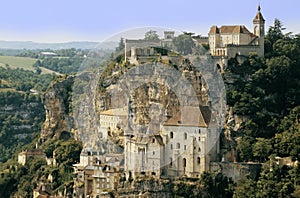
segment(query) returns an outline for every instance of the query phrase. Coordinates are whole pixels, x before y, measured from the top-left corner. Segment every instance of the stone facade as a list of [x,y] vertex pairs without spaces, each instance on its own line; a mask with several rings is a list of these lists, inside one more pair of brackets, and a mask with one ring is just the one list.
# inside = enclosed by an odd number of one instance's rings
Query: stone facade
[[75,174],[74,181],[74,190],[73,197],[83,198],[88,196],[93,197],[101,196],[111,190],[116,189],[122,171],[124,167],[124,154],[108,154],[104,155],[93,149],[89,148],[82,149],[80,156],[80,163],[73,165],[75,170],[74,173]]
[[116,130],[121,128],[121,127],[125,126],[126,118],[128,113],[128,109],[126,108],[119,108],[117,109],[112,109],[100,112],[100,131],[99,135],[102,139],[107,140],[108,136],[112,136],[112,134],[107,134],[110,133],[111,133]]
[[258,177],[259,174],[262,166],[263,165],[259,163],[255,163],[247,162],[249,163],[243,162],[238,163],[222,162],[212,162],[210,165],[211,168],[210,169],[211,172],[220,172],[230,178],[235,182],[239,182],[248,178],[246,177],[254,178]]
[[237,55],[248,56],[251,54],[256,54],[259,56],[264,56],[264,39],[265,31],[264,29],[265,25],[265,21],[260,11],[260,5],[258,11],[253,21],[253,34],[243,25],[223,26],[219,27],[215,26],[212,26],[209,32],[209,40],[210,52],[213,57],[217,57],[219,63],[224,64],[229,58],[233,58]]
[[209,171],[209,162],[218,160],[219,146],[219,136],[220,130],[212,127],[208,127],[209,123],[205,122],[204,116],[200,109],[195,107],[184,107],[180,112],[165,122],[161,131],[153,135],[149,135],[137,133],[133,134],[125,134],[125,170],[128,177],[130,176],[135,177],[139,175],[154,175],[160,177],[179,177],[185,175],[189,177],[199,177],[203,171]]
[[38,149],[31,149],[33,150],[28,150],[22,151],[22,152],[18,154],[18,163],[24,165],[25,165],[28,159],[33,158],[42,158],[46,159],[46,155],[45,154],[42,150]]
[[125,42],[125,60],[130,62],[132,64],[137,64],[137,58],[143,58],[151,56],[155,56],[156,52],[154,48],[167,48],[172,46],[172,41],[174,37],[175,33],[174,31],[165,31],[164,34],[164,38],[159,40],[147,40],[143,39],[135,40],[126,39]]

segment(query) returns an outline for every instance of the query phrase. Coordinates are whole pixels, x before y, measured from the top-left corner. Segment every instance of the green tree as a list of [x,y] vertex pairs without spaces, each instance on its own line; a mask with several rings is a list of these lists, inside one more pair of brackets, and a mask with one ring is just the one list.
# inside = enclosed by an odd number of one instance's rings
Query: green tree
[[276,18],[274,21],[274,25],[269,27],[266,38],[267,39],[273,44],[278,40],[283,38],[284,36],[283,32],[285,29],[283,26],[282,22],[278,19]]
[[246,179],[241,181],[240,181],[238,186],[235,189],[234,193],[233,198],[256,198],[257,189],[256,188],[256,181],[253,180],[249,178]]
[[36,73],[39,74],[43,73],[42,72],[41,68],[39,67],[36,68]]
[[159,34],[158,36],[157,31],[149,30],[149,31],[145,33],[145,35],[144,39],[146,40],[150,40],[155,41],[159,40]]
[[274,21],[274,25],[269,27],[265,40],[265,56],[268,57],[272,56],[274,52],[273,49],[274,49],[273,44],[278,40],[284,38],[283,30],[284,32],[285,28],[283,26],[282,22],[278,19],[275,19]]
[[232,197],[233,195],[234,187],[234,183],[231,178],[229,178],[221,173],[217,173],[215,176],[213,173],[205,172],[201,175],[201,182],[204,186],[204,191],[208,192],[206,193],[202,193],[209,195],[209,197],[219,198],[223,198]]
[[272,149],[272,146],[269,140],[262,138],[257,138],[256,140],[257,140],[256,142],[253,146],[253,155],[258,158],[260,162],[262,162],[266,161],[268,156],[269,156]]
[[116,49],[117,52],[119,52],[125,49],[124,37],[123,39],[122,36],[119,42],[118,47]]
[[240,139],[238,142],[237,149],[239,157],[241,161],[251,161],[253,158],[253,151],[252,146],[254,142],[255,142],[253,137],[249,136],[245,136],[241,138]]

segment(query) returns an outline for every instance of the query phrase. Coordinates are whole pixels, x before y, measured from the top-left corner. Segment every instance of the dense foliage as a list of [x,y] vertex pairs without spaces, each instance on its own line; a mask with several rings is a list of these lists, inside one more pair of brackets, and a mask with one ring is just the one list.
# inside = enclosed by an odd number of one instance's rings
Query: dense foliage
[[238,131],[231,131],[232,139],[236,142],[230,145],[237,150],[239,161],[254,161],[261,162],[266,164],[261,173],[259,178],[246,180],[237,187],[235,193],[234,197],[299,197],[299,190],[300,186],[299,179],[299,166],[286,166],[281,164],[275,165],[276,157],[290,157],[294,161],[299,161],[300,157],[300,88],[300,35],[283,34],[284,28],[280,21],[276,19],[274,25],[270,27],[265,39],[265,57],[261,58],[254,56],[247,57],[246,61],[241,64],[235,59],[230,59],[224,75],[227,88],[227,104],[233,108],[233,113],[246,120]]
[[235,59],[231,59],[225,72],[225,81],[227,81],[227,99],[228,105],[232,106],[235,114],[247,118],[247,120],[240,130],[234,133],[233,136],[240,137],[237,147],[241,161],[258,161],[263,162],[267,160],[269,155],[273,153],[279,156],[284,157],[292,155],[295,161],[300,159],[297,154],[300,151],[298,146],[300,129],[299,124],[300,92],[300,37],[297,36],[283,35],[281,28],[280,22],[275,21],[275,26],[270,28],[268,35],[266,37],[266,43],[272,44],[272,49],[266,49],[267,58],[261,58],[254,56],[250,56],[244,63],[240,64]]
[[0,89],[3,88],[7,89],[8,88],[18,91],[30,92],[31,88],[37,91],[38,92],[42,92],[46,91],[47,88],[50,83],[52,76],[49,74],[40,75],[32,71],[16,68],[18,69],[12,69],[9,67],[6,68],[0,67]]
[[42,59],[44,60],[38,60],[34,66],[43,67],[54,71],[65,74],[70,74],[78,72],[79,69],[84,59],[83,57],[74,57],[68,58],[70,57],[65,58],[51,57],[47,58]]
[[235,183],[229,178],[225,176],[221,173],[213,173],[205,172],[201,175],[201,179],[195,178],[183,178],[179,180],[174,182],[174,193],[175,197],[183,197],[187,198],[198,197],[206,197],[223,198],[232,197],[233,195]]
[[11,158],[13,153],[20,150],[22,146],[29,143],[39,134],[41,126],[45,118],[45,112],[40,95],[48,86],[52,77],[51,75],[40,75],[28,70],[5,68],[0,67],[0,124],[0,162],[4,162],[10,158]]
[[13,161],[11,161],[4,166],[0,167],[0,197],[9,197],[15,193],[25,198],[29,198],[33,196],[33,189],[37,186],[39,181],[46,181],[50,176],[52,181],[51,186],[54,193],[58,191],[63,192],[65,189],[68,193],[72,191],[72,177],[73,169],[70,165],[79,161],[79,155],[81,151],[82,147],[81,143],[72,139],[64,140],[55,140],[51,139],[43,145],[45,150],[48,146],[49,147],[53,148],[53,153],[57,154],[56,158],[57,162],[56,166],[47,165],[45,158],[35,158],[28,160],[25,166],[20,165]]

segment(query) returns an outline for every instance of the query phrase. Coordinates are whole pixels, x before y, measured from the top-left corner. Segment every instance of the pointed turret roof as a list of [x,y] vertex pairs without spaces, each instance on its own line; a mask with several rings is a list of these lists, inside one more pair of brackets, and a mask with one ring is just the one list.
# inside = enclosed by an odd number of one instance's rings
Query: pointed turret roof
[[254,19],[253,18],[253,22],[258,22],[263,21],[264,23],[265,20],[262,15],[260,11],[261,9],[260,4],[258,7],[258,11]]

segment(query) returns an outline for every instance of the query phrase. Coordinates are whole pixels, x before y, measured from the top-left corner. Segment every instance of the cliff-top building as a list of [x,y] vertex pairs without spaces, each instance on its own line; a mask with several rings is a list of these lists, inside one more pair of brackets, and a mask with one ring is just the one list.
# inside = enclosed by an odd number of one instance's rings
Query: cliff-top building
[[209,39],[210,52],[212,56],[218,59],[228,60],[229,58],[233,58],[237,55],[241,55],[248,56],[251,54],[256,54],[259,56],[264,56],[264,51],[265,21],[262,15],[260,6],[258,6],[258,11],[253,21],[253,34],[243,25],[229,25],[231,26],[225,25],[220,27],[214,26],[211,27],[208,35]]

